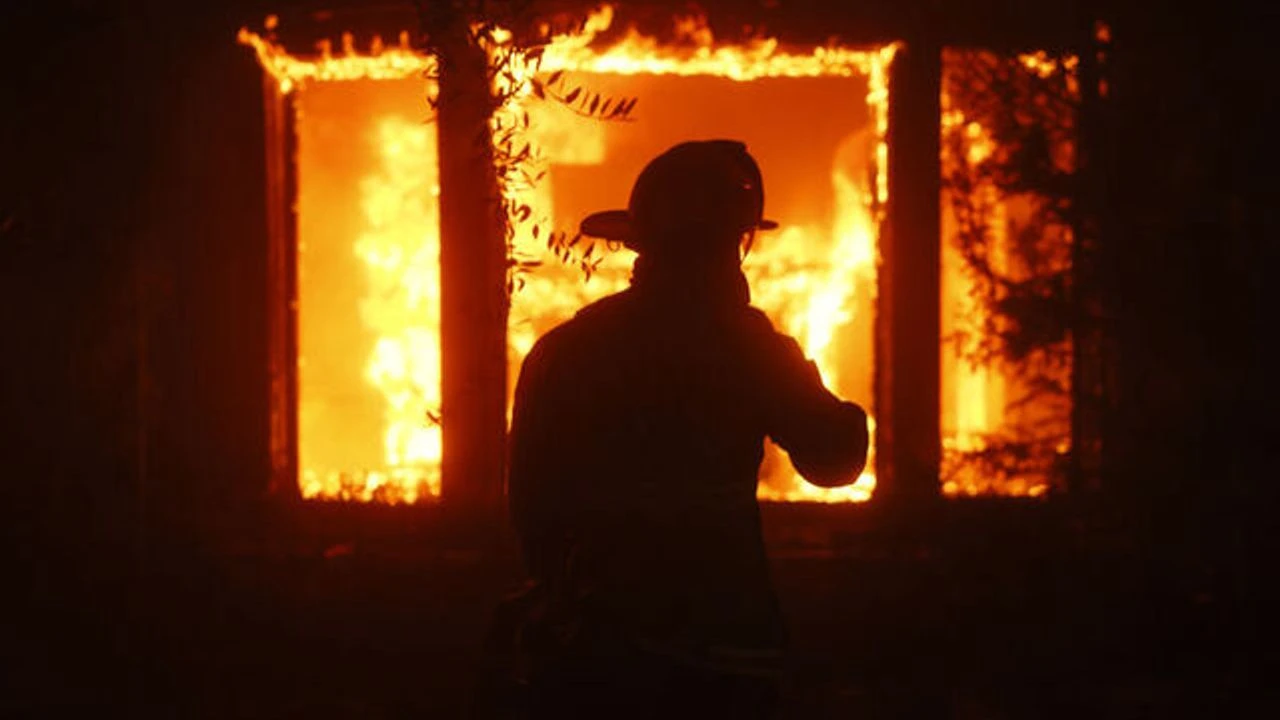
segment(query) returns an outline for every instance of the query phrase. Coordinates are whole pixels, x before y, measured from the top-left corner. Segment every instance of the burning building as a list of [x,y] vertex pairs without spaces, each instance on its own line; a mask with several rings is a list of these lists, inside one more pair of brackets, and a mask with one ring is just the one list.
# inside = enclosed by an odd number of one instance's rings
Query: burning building
[[[997,314],[1029,287],[1070,276],[1075,241],[1070,224],[1046,222],[1036,212],[1052,202],[1034,187],[1012,193],[991,164],[1010,155],[976,78],[975,56],[1014,70],[1015,83],[1050,78],[1078,93],[1076,62],[1067,54],[953,51],[900,38],[812,43],[755,29],[720,40],[705,15],[665,15],[667,28],[651,31],[608,5],[572,16],[551,15],[534,23],[535,44],[498,25],[470,24],[463,44],[422,41],[424,17],[379,19],[376,32],[341,27],[342,17],[313,15],[293,37],[274,16],[260,30],[240,32],[264,69],[268,132],[273,477],[278,491],[308,499],[412,504],[453,497],[491,502],[501,490],[501,448],[515,373],[537,337],[588,303],[627,285],[630,252],[575,237],[576,222],[590,210],[619,204],[644,161],[681,139],[726,136],[745,140],[764,169],[770,215],[784,221],[781,230],[759,238],[744,262],[755,302],[817,362],[829,387],[871,410],[876,441],[868,471],[852,487],[823,489],[804,484],[776,448],[766,454],[758,495],[769,502],[865,502],[885,486],[893,494],[1042,496],[1061,484],[1054,474],[1072,453],[1072,336],[1062,331],[1041,340],[1037,356],[1014,367],[989,350],[1020,330]],[[1060,130],[1048,140],[1057,173],[1073,171],[1072,104],[1050,110]],[[1038,108],[1043,98],[1030,91],[1017,101]]]

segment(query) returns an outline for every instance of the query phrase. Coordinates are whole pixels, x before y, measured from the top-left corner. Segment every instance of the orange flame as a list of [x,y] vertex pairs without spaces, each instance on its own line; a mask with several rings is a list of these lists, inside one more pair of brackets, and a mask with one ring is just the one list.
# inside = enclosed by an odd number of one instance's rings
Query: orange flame
[[400,33],[397,46],[386,47],[381,38],[374,37],[368,54],[361,54],[355,49],[353,37],[349,32],[342,36],[343,54],[335,57],[330,42],[321,42],[319,58],[303,60],[292,55],[282,47],[256,33],[242,27],[237,36],[238,42],[253,48],[262,68],[278,82],[280,92],[287,94],[311,82],[329,82],[368,79],[379,80],[402,79],[433,71],[436,66],[435,59],[412,49],[408,32]]
[[[744,45],[718,45],[700,18],[677,19],[679,31],[694,47],[671,48],[631,30],[609,48],[592,47],[593,40],[613,23],[612,8],[605,6],[589,17],[581,34],[554,36],[536,61],[515,69],[517,84],[538,73],[565,71],[612,76],[708,76],[744,82],[776,77],[866,77],[868,84],[867,102],[874,124],[874,188],[844,168],[832,173],[836,215],[834,238],[815,228],[788,227],[777,240],[749,255],[743,266],[754,290],[755,301],[781,329],[798,338],[807,355],[816,361],[828,385],[839,385],[840,357],[831,342],[837,330],[854,322],[872,323],[872,317],[855,318],[855,297],[861,284],[875,294],[879,209],[887,200],[887,71],[897,48],[896,44],[866,50],[822,46],[800,53],[783,51],[776,40],[760,40]],[[623,251],[608,256],[591,287],[582,284],[568,285],[547,274],[530,276],[512,301],[510,332],[514,368],[552,317],[561,321],[592,300],[625,288],[631,253]],[[558,133],[554,117],[535,112],[529,140],[540,147],[542,156],[578,164],[600,164],[605,157],[602,131],[581,123]],[[854,485],[831,489],[808,485],[796,473],[759,486],[759,497],[770,500],[832,502],[867,501],[876,486],[872,462],[866,471]],[[508,198],[535,208],[535,217],[551,219],[550,190],[546,183],[539,187],[508,188]],[[519,232],[515,245],[529,255],[540,255],[540,243],[526,227]],[[497,122],[509,128],[515,115],[531,109],[526,84],[524,99],[517,100]]]
[[[962,357],[980,339],[969,337],[964,347],[944,346],[942,356],[943,449],[945,454],[976,453],[989,449],[991,436],[1017,426],[1020,421],[1011,410],[1010,403],[1018,394],[1019,380],[1006,369],[992,364],[975,365]],[[945,336],[967,320],[981,327],[988,311],[977,299],[977,288],[953,244],[956,231],[951,205],[944,201],[942,277],[943,327]],[[1015,264],[1011,228],[1015,227],[1019,201],[1025,204],[1026,198],[1006,197],[989,181],[971,189],[978,203],[987,208],[988,258],[994,271],[1008,276]],[[963,133],[965,156],[952,158],[944,148],[943,164],[961,162],[975,167],[989,160],[999,148],[989,128],[966,116],[965,112],[944,89],[942,97],[942,136]],[[1050,490],[1045,477],[988,478],[962,467],[955,477],[943,483],[942,492],[948,496],[973,496],[989,494],[1040,498]],[[1017,55],[1017,62],[1043,80],[1062,72],[1068,94],[1078,94],[1077,56],[1055,57],[1040,51]],[[1065,421],[1057,409],[1035,408],[1046,419]],[[1069,450],[1069,442],[1055,449],[1061,455]],[[1063,156],[1069,155],[1069,148],[1057,148]]]
[[[581,33],[553,37],[539,61],[514,68],[517,84],[540,72],[570,71],[612,76],[659,75],[717,77],[746,82],[767,78],[865,77],[870,115],[872,172],[864,174],[836,163],[830,177],[836,215],[830,229],[795,225],[782,231],[777,241],[757,249],[743,263],[757,302],[784,332],[795,335],[830,385],[839,385],[842,360],[833,339],[845,328],[874,321],[858,314],[858,294],[875,299],[880,213],[887,200],[888,69],[897,45],[860,50],[828,46],[792,52],[770,38],[739,45],[718,45],[700,18],[682,19],[683,48],[667,47],[632,30],[608,48],[591,47],[594,39],[613,22],[613,10],[606,5],[590,16]],[[351,490],[351,476],[304,467],[300,481],[304,497],[413,502],[439,493],[440,429],[425,419],[439,403],[439,281],[434,140],[422,125],[386,118],[373,121],[378,133],[378,168],[359,184],[364,230],[352,240],[369,286],[359,314],[366,330],[376,338],[371,347],[351,350],[367,354],[364,381],[384,400],[382,468],[355,472],[359,487]],[[260,35],[242,29],[238,40],[251,47],[282,93],[296,92],[311,83],[412,78],[434,70],[435,61],[412,50],[405,35],[397,48],[374,45],[367,54],[358,53],[347,35],[340,56],[323,46],[317,59],[299,59]],[[624,288],[631,257],[626,251],[608,254],[592,284],[558,282],[551,274],[534,272],[512,299],[509,335],[510,361],[513,372],[548,323],[566,319],[591,300]],[[558,161],[592,166],[603,162],[606,137],[586,123],[566,130],[532,101],[525,86],[524,94],[498,113],[495,124],[527,111],[534,118],[529,139]],[[792,472],[760,486],[759,497],[770,500],[836,502],[868,500],[876,485],[872,463],[855,485],[828,490],[807,484]],[[537,218],[551,218],[551,183],[505,189],[509,196],[533,207]],[[521,227],[515,244],[531,255],[541,254],[543,244],[528,227]]]
[[[441,428],[429,419],[440,406],[441,386],[439,333],[440,303],[437,158],[434,133],[421,124],[390,116],[376,127],[377,170],[361,179],[358,189],[365,230],[357,237],[351,254],[364,270],[364,295],[357,311],[365,333],[375,338],[371,348],[351,352],[365,352],[364,379],[382,397],[382,466],[358,471],[318,470],[304,465],[300,488],[304,497],[411,503],[440,493]],[[304,409],[309,402],[307,366],[301,365]],[[302,437],[302,461],[309,460],[311,437]],[[302,331],[306,332],[316,321],[304,315]]]

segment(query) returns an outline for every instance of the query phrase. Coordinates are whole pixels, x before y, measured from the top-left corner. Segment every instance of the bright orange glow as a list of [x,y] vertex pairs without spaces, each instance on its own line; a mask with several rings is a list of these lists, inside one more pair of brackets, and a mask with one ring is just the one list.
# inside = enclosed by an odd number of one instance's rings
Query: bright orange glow
[[[422,112],[420,76],[434,63],[402,44],[358,53],[346,37],[341,56],[324,47],[318,59],[298,59],[258,35],[242,30],[239,41],[251,47],[283,93],[299,93],[300,486],[304,497],[408,503],[439,494],[440,430],[430,419],[440,397],[438,221],[434,131],[414,118]],[[607,6],[591,16],[582,35],[555,37],[544,51],[540,67],[517,68],[523,73],[565,71],[590,84],[644,97],[653,108],[663,103],[648,90],[703,93],[725,98],[744,93],[759,101],[736,131],[763,161],[767,188],[802,187],[818,200],[786,200],[787,192],[770,191],[770,214],[784,221],[782,231],[759,238],[744,264],[756,303],[817,362],[827,384],[871,409],[877,240],[886,193],[887,72],[896,46],[857,50],[826,46],[791,53],[771,39],[740,46],[717,45],[700,18],[681,18],[681,34],[696,45],[670,49],[632,31],[610,48],[587,47],[613,20]],[[553,104],[536,102],[526,95],[500,111],[494,122],[530,112],[530,138],[552,171],[536,187],[508,188],[508,193],[535,207],[543,229],[572,228],[586,210],[625,202],[627,186],[645,159],[688,133],[685,123],[707,114],[696,105],[682,116],[640,118],[635,124],[587,121]],[[590,282],[553,259],[526,279],[512,301],[509,342],[512,376],[538,336],[589,302],[626,286],[631,254],[609,252]],[[769,500],[839,502],[868,500],[875,486],[872,462],[856,485],[829,490],[803,483],[777,450],[769,451],[758,495]],[[769,146],[790,147],[807,122],[826,123],[827,153],[806,164],[771,173]],[[337,139],[359,147],[359,161],[337,160],[322,144]],[[516,246],[529,255],[545,255],[544,243],[522,225]],[[826,122],[827,106],[848,108],[849,120]],[[582,208],[568,206],[557,190],[572,190]],[[598,189],[600,173],[612,176],[613,194]],[[400,111],[377,88],[394,88]],[[621,151],[627,144],[651,146],[653,152]],[[341,98],[346,91],[367,99]]]
[[[498,112],[497,124],[529,112],[529,137],[549,173],[537,186],[507,188],[508,195],[532,206],[541,233],[535,238],[530,224],[518,227],[517,248],[544,261],[512,299],[508,356],[512,378],[537,337],[593,300],[626,287],[632,256],[627,250],[608,253],[589,282],[545,252],[545,234],[552,229],[573,229],[585,211],[624,204],[629,184],[646,159],[677,140],[720,133],[744,138],[762,163],[769,198],[767,210],[784,228],[759,237],[744,263],[756,303],[782,330],[795,336],[838,393],[872,408],[873,334],[880,224],[887,199],[887,76],[897,46],[788,48],[771,38],[738,45],[719,44],[699,17],[677,19],[681,44],[668,46],[630,30],[606,48],[594,41],[614,20],[606,6],[592,15],[581,34],[557,36],[544,48],[539,64],[516,67],[516,82],[560,71],[569,81],[611,96],[640,97],[634,123],[590,121],[526,93]],[[298,59],[260,36],[242,30],[240,40],[252,48],[281,91],[300,95],[300,332],[300,483],[305,497],[411,503],[439,494],[440,430],[430,419],[440,399],[438,223],[434,126],[427,125],[423,75],[435,62],[411,49],[407,40],[357,53],[348,37],[337,55],[324,47],[317,59]],[[971,367],[944,351],[943,406],[944,447],[948,452],[981,450],[991,433],[1020,418],[1007,407],[1017,384],[997,367]],[[867,500],[875,489],[873,463],[854,486],[822,489],[801,481],[779,450],[771,450],[762,469],[759,497],[776,501],[846,502]],[[957,256],[943,257],[944,332],[964,315],[981,312]],[[969,476],[952,480],[942,488],[947,495],[1043,495],[1048,486],[1029,477],[1000,482]],[[998,149],[989,132],[944,99],[944,130],[968,135],[968,163],[980,163]],[[363,159],[332,165],[320,147],[326,118],[341,116]],[[997,203],[993,235],[996,248],[1010,245],[1009,226],[1023,210],[1016,202]],[[1021,65],[1042,77],[1075,66],[1042,53],[1020,55]],[[337,300],[326,299],[343,281],[351,287],[347,331],[334,330]],[[319,88],[357,87],[371,101],[319,103]],[[775,148],[793,148],[801,135],[822,154],[794,162]],[[326,354],[345,353],[346,380],[321,367]],[[331,201],[342,192],[350,207],[341,218]],[[340,398],[357,397],[358,410],[338,412]],[[992,262],[1013,262],[997,248]],[[334,243],[321,253],[321,235]],[[308,147],[308,124],[317,134]],[[338,436],[349,430],[359,441]]]
[[[385,46],[380,38],[375,38],[367,54],[356,52],[351,34],[343,34],[343,54],[335,56],[330,45],[325,42],[321,47],[320,57],[313,59],[301,59],[289,54],[286,50],[267,39],[246,29],[240,29],[237,39],[240,43],[253,48],[261,65],[279,84],[280,91],[287,94],[308,83],[362,80],[392,80],[419,76],[435,68],[435,60],[411,49],[408,32],[401,33],[396,46]],[[272,28],[276,23],[273,16],[268,18],[267,27]]]
[[[277,82],[281,93],[297,93],[299,148],[299,487],[304,498],[409,503],[440,494],[441,429],[434,419],[440,406],[438,179],[434,127],[422,123],[427,111],[421,101],[436,61],[411,49],[407,32],[390,48],[376,37],[367,52],[356,51],[351,34],[343,35],[340,56],[325,43],[315,59],[299,59],[263,37],[242,28],[237,40],[253,48],[263,69]],[[335,227],[351,228],[352,237],[337,236]],[[265,25],[271,30],[278,22],[271,16]],[[325,148],[340,144],[344,153]]]
[[424,126],[390,118],[379,125],[379,144],[383,162],[382,172],[364,178],[360,191],[369,228],[356,241],[355,252],[366,268],[370,289],[360,308],[365,324],[378,338],[366,366],[366,378],[386,400],[384,458],[389,471],[385,477],[371,477],[371,483],[391,482],[400,486],[404,501],[414,502],[423,484],[428,494],[439,495],[439,468],[442,457],[441,428],[428,419],[441,402],[440,314],[439,239],[435,200],[439,194],[434,136]]
[[[959,222],[950,198],[943,192],[942,309],[942,337],[949,338],[962,329],[970,333],[957,342],[944,341],[941,360],[943,451],[952,474],[944,480],[943,493],[949,496],[999,495],[1025,497],[1043,497],[1050,489],[1047,477],[1024,474],[1000,476],[958,459],[965,454],[982,454],[1001,438],[1024,437],[1038,429],[1069,427],[1069,404],[1048,401],[1022,402],[1029,389],[1027,380],[999,362],[974,362],[968,356],[984,338],[972,332],[990,318],[988,309],[981,303],[978,285],[957,248]],[[991,183],[981,183],[972,189],[974,204],[986,212],[987,259],[995,273],[1019,279],[1029,272],[1017,251],[1017,231],[1026,224],[1038,198],[1030,193],[1004,195]],[[963,137],[964,157],[950,155],[951,144],[944,141],[943,160],[944,173],[960,161],[974,168],[991,159],[1000,149],[990,130],[966,115],[965,108],[947,93],[944,79],[941,132],[945,138]],[[1078,91],[1075,78],[1077,58],[1056,59],[1042,52],[1019,55],[1019,65],[1042,79],[1065,71],[1066,89],[1073,94]],[[1041,262],[1069,266],[1069,242],[1053,248]],[[1054,148],[1054,160],[1063,165],[1070,165],[1071,147]],[[1044,371],[1057,382],[1068,382],[1069,367]],[[1060,455],[1069,451],[1069,442],[1054,449]]]
[[1112,33],[1110,25],[1103,21],[1097,21],[1095,24],[1095,38],[1099,44],[1109,44],[1112,39]]
[[[577,200],[610,171],[628,183],[648,157],[634,151],[635,145],[650,148],[649,156],[698,133],[720,134],[719,126],[730,123],[761,160],[767,189],[802,183],[824,196],[831,208],[827,219],[813,217],[814,209],[771,204],[768,211],[783,220],[785,227],[773,236],[761,236],[744,264],[756,305],[767,312],[780,329],[795,336],[818,365],[827,383],[870,409],[875,286],[880,209],[887,199],[887,74],[896,46],[859,50],[824,46],[804,52],[787,52],[773,39],[745,45],[717,45],[701,18],[677,18],[677,31],[686,41],[678,50],[629,30],[617,43],[601,49],[591,42],[613,22],[612,10],[606,6],[588,18],[583,34],[555,37],[543,51],[539,65],[518,68],[518,81],[536,73],[564,72],[587,87],[619,96],[641,96],[641,115],[635,123],[605,123],[583,119],[562,108],[531,100],[527,93],[496,120],[507,127],[518,112],[531,113],[530,139],[552,171],[537,187],[510,188],[509,196],[534,208],[543,225],[571,230],[582,213],[594,209]],[[632,254],[623,250],[610,254],[588,284],[562,270],[529,228],[522,228],[515,244],[529,256],[542,255],[551,269],[532,274],[512,301],[510,331],[513,371],[540,334],[591,301],[626,287]],[[818,165],[801,169],[808,177],[772,173],[770,162],[782,154],[770,147],[788,148],[821,108],[769,100],[783,78],[830,83],[821,87],[858,96],[865,125],[842,130]],[[847,502],[869,500],[875,486],[873,462],[855,485],[830,490],[805,483],[773,450],[761,472],[760,498],[779,501]],[[750,120],[730,116],[701,120],[730,92],[762,100],[751,106]],[[615,179],[613,195],[598,192],[600,207],[624,205],[627,191]],[[691,110],[683,115],[672,109],[694,86],[702,93]],[[589,176],[576,169],[583,166],[601,168]]]
[[432,418],[440,407],[438,163],[434,128],[404,109],[421,96],[421,79],[395,81],[358,81],[309,84],[298,90],[298,231],[299,439],[300,491],[305,498],[411,503],[440,493],[441,430]]

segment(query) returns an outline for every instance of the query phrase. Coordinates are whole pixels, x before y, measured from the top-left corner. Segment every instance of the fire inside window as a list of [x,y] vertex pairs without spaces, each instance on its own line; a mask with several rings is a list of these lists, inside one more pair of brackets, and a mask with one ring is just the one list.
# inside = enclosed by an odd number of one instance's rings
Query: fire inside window
[[[771,40],[740,46],[716,45],[705,33],[699,50],[667,48],[633,32],[606,48],[589,47],[591,36],[609,25],[608,13],[591,18],[581,35],[557,37],[543,53],[539,73],[569,77],[603,95],[641,99],[627,123],[587,118],[556,102],[523,102],[517,112],[530,114],[526,139],[538,150],[541,179],[530,188],[508,190],[509,198],[531,207],[536,222],[519,225],[514,247],[542,264],[524,274],[511,300],[508,333],[509,387],[536,338],[594,300],[626,287],[632,254],[598,247],[603,259],[590,277],[557,259],[547,248],[547,232],[572,229],[587,212],[625,202],[631,182],[647,160],[678,141],[702,136],[744,139],[763,167],[769,215],[784,222],[780,230],[758,237],[744,263],[754,301],[817,362],[829,387],[874,412],[878,248],[888,197],[886,142],[889,70],[896,46],[784,52]],[[241,35],[292,102],[296,185],[296,483],[303,498],[412,503],[439,497],[442,446],[439,412],[441,397],[439,184],[436,135],[422,75],[434,62],[403,44],[302,60],[252,33]],[[1011,382],[997,367],[961,362],[949,344],[943,351],[942,427],[948,448],[972,449],[1004,422]],[[759,497],[775,501],[854,502],[869,500],[875,488],[874,462],[854,486],[827,490],[803,483],[780,450],[770,447],[761,471]],[[980,310],[964,306],[975,290],[954,251],[942,255],[944,332]],[[998,484],[973,473],[948,480],[947,492],[1039,494],[1044,482],[1028,477]]]

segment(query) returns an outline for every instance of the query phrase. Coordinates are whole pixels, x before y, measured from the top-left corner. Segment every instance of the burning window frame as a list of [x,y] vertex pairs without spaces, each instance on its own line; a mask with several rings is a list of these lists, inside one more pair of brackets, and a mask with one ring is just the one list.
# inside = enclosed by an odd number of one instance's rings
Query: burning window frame
[[[917,33],[903,33],[908,39],[876,43],[894,59],[889,72],[879,145],[887,171],[878,177],[876,195],[887,205],[880,259],[880,296],[875,321],[877,365],[874,403],[880,423],[876,441],[876,471],[881,487],[875,497],[888,501],[941,495],[942,439],[940,423],[940,297],[941,229],[938,218],[940,188],[942,48],[936,37],[921,39]],[[340,33],[341,53],[333,53],[333,42],[321,42],[313,55],[291,53],[275,33],[280,23],[271,17],[259,34],[242,29],[239,41],[253,47],[264,70],[264,105],[267,134],[268,225],[270,239],[268,305],[271,388],[271,488],[278,496],[298,497],[296,214],[297,178],[293,162],[297,141],[292,92],[298,83],[362,78],[401,77],[430,71],[434,61],[415,48],[410,32],[396,31],[397,43],[387,46],[375,32],[366,52],[357,51],[353,32]],[[444,498],[486,498],[491,505],[501,494],[501,479],[489,468],[450,479],[446,468]],[[849,47],[827,43],[816,48]],[[396,19],[402,28],[407,18]]]

